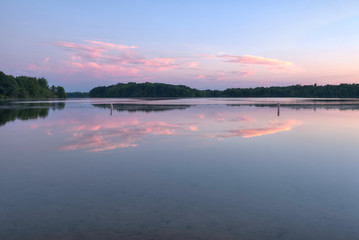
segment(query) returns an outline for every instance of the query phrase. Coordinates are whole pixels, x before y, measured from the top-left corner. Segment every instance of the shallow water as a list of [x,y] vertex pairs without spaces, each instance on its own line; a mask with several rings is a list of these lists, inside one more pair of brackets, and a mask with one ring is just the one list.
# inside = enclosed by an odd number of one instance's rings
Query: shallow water
[[359,165],[357,144],[359,140],[359,102],[355,99],[346,100],[340,99],[257,99],[91,99],[39,102],[8,102],[0,104],[0,239],[359,239]]

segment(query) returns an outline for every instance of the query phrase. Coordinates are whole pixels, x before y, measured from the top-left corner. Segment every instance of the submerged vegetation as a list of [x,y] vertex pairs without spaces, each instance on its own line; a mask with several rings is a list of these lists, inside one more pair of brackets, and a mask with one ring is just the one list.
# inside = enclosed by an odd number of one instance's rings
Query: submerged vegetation
[[359,84],[349,84],[331,85],[317,86],[317,84],[311,85],[299,85],[280,87],[268,87],[246,88],[229,88],[223,91],[217,90],[200,90],[181,85],[174,85],[159,83],[140,83],[130,82],[128,83],[119,83],[115,85],[107,86],[102,86],[94,88],[89,92],[89,97],[124,97],[128,98],[145,97],[300,97],[323,98],[355,98],[359,97]]
[[7,75],[0,71],[0,98],[33,98],[37,99],[40,98],[67,98],[66,92],[62,86],[57,86],[56,88],[53,84],[50,88],[46,79],[44,78],[38,78],[25,76],[21,76],[15,77],[11,75]]

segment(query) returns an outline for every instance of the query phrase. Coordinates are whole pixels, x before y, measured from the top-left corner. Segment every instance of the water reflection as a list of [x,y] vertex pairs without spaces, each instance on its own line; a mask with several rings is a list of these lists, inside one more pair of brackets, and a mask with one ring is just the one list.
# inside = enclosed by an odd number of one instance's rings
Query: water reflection
[[[32,123],[28,126],[32,129],[40,129],[50,136],[61,135],[63,140],[61,144],[57,149],[63,151],[84,150],[90,152],[97,152],[132,147],[136,147],[140,144],[145,144],[148,138],[152,136],[181,136],[193,139],[215,139],[219,140],[238,137],[250,138],[290,131],[305,122],[289,116],[282,116],[281,120],[273,118],[275,114],[257,114],[253,109],[269,108],[267,109],[277,108],[277,117],[280,117],[280,109],[324,109],[328,110],[333,109],[343,110],[348,109],[356,110],[359,106],[347,101],[342,102],[324,101],[306,101],[305,104],[300,104],[296,101],[282,104],[268,103],[252,104],[248,103],[236,104],[226,104],[226,107],[218,107],[218,105],[174,104],[146,104],[136,103],[132,104],[124,103],[92,103],[95,108],[111,111],[111,117],[101,111],[94,114],[86,112],[82,115],[72,114],[66,115],[66,119],[55,119],[48,123],[39,125]],[[65,109],[65,102],[32,102],[26,103],[18,102],[10,104],[3,104],[0,108],[0,124],[4,125],[9,121],[34,119],[47,117],[50,109]],[[75,113],[75,108],[67,111]],[[112,115],[112,109],[116,112]]]
[[[157,136],[163,136],[160,141],[166,141],[171,140],[171,137],[182,137],[187,139],[196,141],[199,139],[214,139],[221,140],[225,138],[232,138],[239,137],[246,138],[272,134],[291,130],[303,122],[291,118],[280,120],[274,118],[272,114],[262,114],[247,112],[251,107],[239,108],[223,107],[191,106],[168,106],[118,105],[114,104],[113,107],[117,111],[109,117],[104,110],[99,114],[83,116],[71,115],[67,116],[66,121],[60,120],[55,120],[43,129],[45,132],[53,134],[61,134],[65,137],[62,145],[57,149],[63,151],[84,150],[90,152],[97,152],[124,148],[135,147],[146,144]],[[112,112],[109,104],[95,106]],[[190,109],[187,111],[182,111],[185,109]]]
[[[277,109],[277,113],[280,113],[280,109],[283,108],[299,110],[312,110],[316,111],[318,109],[331,110],[335,110],[335,109],[343,111],[346,110],[359,110],[359,103],[349,103],[345,102],[343,103],[339,102],[313,101],[309,101],[305,103],[307,104],[299,103],[284,103],[276,104],[272,103],[266,104],[260,103],[262,104],[248,104],[248,106],[258,107],[261,108],[275,108]],[[243,104],[228,104],[228,106],[243,106]]]
[[102,108],[106,109],[110,109],[120,111],[137,112],[135,111],[150,112],[158,112],[162,111],[179,110],[183,110],[188,108],[192,106],[190,105],[151,105],[145,104],[147,105],[141,104],[93,104],[93,106]]
[[279,132],[288,131],[292,130],[292,128],[303,123],[300,122],[295,120],[288,120],[283,122],[277,121],[271,121],[266,124],[262,127],[254,128],[245,128],[241,129],[229,130],[225,133],[214,136],[213,137],[221,138],[225,138],[234,137],[240,136],[244,138],[255,137],[265,135],[278,133]]
[[121,117],[114,120],[109,120],[103,123],[100,123],[93,119],[92,119],[85,123],[71,125],[64,129],[72,135],[66,140],[66,145],[58,149],[61,150],[73,150],[84,149],[91,152],[95,152],[115,149],[119,148],[136,147],[141,139],[150,134],[159,135],[172,135],[176,134],[176,130],[179,126],[175,124],[172,124],[161,121],[141,121],[136,118],[125,118]]
[[11,103],[3,104],[5,103],[0,104],[0,126],[4,125],[10,121],[15,121],[16,119],[21,120],[27,120],[41,118],[45,118],[48,116],[50,107],[53,111],[57,110],[61,110],[65,108],[65,102],[41,103],[23,103]]
[[[222,140],[228,138],[250,138],[290,131],[305,122],[289,116],[281,116],[281,120],[274,118],[275,114],[258,114],[261,108],[277,108],[277,117],[280,117],[280,110],[287,109],[350,109],[357,109],[356,105],[344,103],[339,105],[324,101],[324,105],[317,101],[301,105],[296,102],[282,104],[278,103],[258,104],[226,104],[226,107],[218,107],[218,105],[174,104],[157,104],[99,103],[92,104],[97,110],[95,114],[87,112],[78,115],[75,109],[68,109],[69,114],[64,118],[55,119],[48,123],[39,125],[35,123],[30,124],[30,129],[40,129],[50,136],[61,135],[63,140],[57,150],[62,151],[84,150],[90,152],[98,152],[131,147],[136,147],[140,144],[144,144],[154,136],[180,136],[190,139],[213,139]],[[13,121],[17,119],[24,120],[40,118],[46,118],[50,110],[65,109],[65,102],[44,103],[40,102],[31,103],[14,103],[10,105],[4,105],[0,108],[2,125],[9,121]],[[111,111],[111,116],[106,115],[106,111]],[[112,115],[112,109],[116,112]]]
[[[48,109],[46,114],[32,114],[36,117],[30,121],[23,121],[24,117],[15,117],[14,123],[0,126],[0,192],[4,193],[0,199],[0,239],[232,239],[357,239],[359,235],[357,224],[359,220],[359,208],[358,169],[359,113],[354,106],[352,111],[339,111],[349,106],[321,104],[292,105],[280,101],[280,116],[278,117],[278,100],[265,104],[253,105],[248,101],[243,104],[226,105],[236,100],[216,100],[221,104],[197,104],[187,100],[177,100],[168,105],[158,101],[154,104],[125,104],[118,100],[96,100],[68,101],[63,111],[50,111],[59,107],[31,105],[28,109]],[[13,110],[28,108],[12,106]],[[113,113],[110,117],[111,105],[113,102]],[[2,110],[11,108],[2,106]]]
[[278,102],[277,111],[277,115],[279,118],[280,114],[280,104]]

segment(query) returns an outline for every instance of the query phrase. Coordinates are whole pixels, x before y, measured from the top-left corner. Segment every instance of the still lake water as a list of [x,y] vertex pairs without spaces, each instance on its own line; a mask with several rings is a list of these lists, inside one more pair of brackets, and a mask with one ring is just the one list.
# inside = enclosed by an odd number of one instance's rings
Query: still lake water
[[[0,239],[218,239],[359,239],[359,100],[262,99],[183,99],[161,100],[111,99],[92,99],[38,102],[8,102],[0,104]],[[114,108],[111,114],[111,102]]]

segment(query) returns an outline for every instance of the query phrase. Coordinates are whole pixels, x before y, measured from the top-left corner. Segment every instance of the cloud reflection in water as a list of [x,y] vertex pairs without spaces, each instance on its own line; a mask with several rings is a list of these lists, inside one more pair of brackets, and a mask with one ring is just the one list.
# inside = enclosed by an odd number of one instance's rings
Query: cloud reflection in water
[[295,120],[288,120],[284,122],[274,121],[276,122],[270,122],[267,127],[251,128],[246,129],[232,130],[228,131],[224,134],[217,136],[220,137],[226,138],[231,137],[242,136],[243,138],[247,138],[260,136],[270,134],[279,133],[277,132],[287,131],[291,130],[294,126],[300,125],[302,123]]
[[69,140],[70,143],[64,146],[59,148],[59,150],[68,150],[87,149],[88,151],[95,152],[120,148],[133,147],[137,146],[137,142],[149,134],[160,135],[174,135],[176,132],[177,125],[159,121],[140,121],[137,119],[121,119],[122,122],[112,120],[99,125],[96,123],[88,123],[85,125],[75,126],[71,128],[72,135]]
[[147,138],[161,135],[160,141],[168,141],[165,136],[170,137],[181,136],[197,141],[201,141],[212,138],[220,140],[237,137],[248,138],[288,131],[302,123],[293,119],[288,119],[278,120],[271,114],[259,111],[251,112],[247,113],[240,109],[233,111],[233,108],[223,108],[222,111],[214,111],[206,107],[198,107],[194,109],[188,108],[180,110],[167,111],[162,108],[160,112],[153,110],[140,111],[137,106],[135,112],[127,109],[115,111],[112,116],[106,115],[103,109],[96,109],[100,111],[86,117],[78,115],[69,115],[65,122],[63,118],[50,126],[46,126],[45,132],[50,133],[49,138],[60,132],[65,135],[65,139],[60,143],[58,150],[63,151],[84,150],[90,152],[96,152],[124,148],[135,147],[146,142]]

